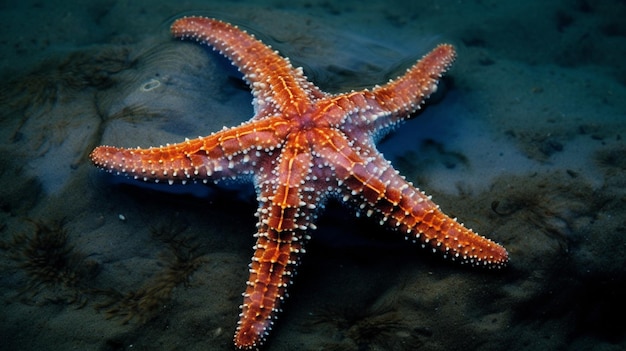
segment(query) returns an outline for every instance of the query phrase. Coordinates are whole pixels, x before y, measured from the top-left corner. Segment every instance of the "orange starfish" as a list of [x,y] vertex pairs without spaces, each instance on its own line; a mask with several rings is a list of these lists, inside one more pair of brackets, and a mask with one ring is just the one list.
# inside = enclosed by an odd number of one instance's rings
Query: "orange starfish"
[[144,180],[178,182],[215,181],[243,176],[252,177],[258,196],[256,245],[234,342],[241,349],[259,348],[269,333],[304,250],[304,246],[315,226],[317,215],[329,197],[335,197],[353,206],[359,214],[376,218],[380,225],[398,232],[406,238],[460,262],[489,267],[503,267],[509,258],[503,247],[473,232],[443,213],[431,199],[401,176],[375,147],[375,142],[382,133],[411,116],[436,89],[438,80],[455,59],[454,47],[444,44],[438,46],[398,78],[373,89],[335,95],[324,93],[305,77],[301,68],[294,68],[286,58],[235,26],[213,19],[198,17],[187,17],[175,21],[171,28],[173,35],[184,39],[189,38],[216,48],[237,66],[252,90],[255,116],[237,127],[227,128],[207,136],[164,147],[125,149],[107,146],[99,146],[89,155],[94,164],[107,171]]

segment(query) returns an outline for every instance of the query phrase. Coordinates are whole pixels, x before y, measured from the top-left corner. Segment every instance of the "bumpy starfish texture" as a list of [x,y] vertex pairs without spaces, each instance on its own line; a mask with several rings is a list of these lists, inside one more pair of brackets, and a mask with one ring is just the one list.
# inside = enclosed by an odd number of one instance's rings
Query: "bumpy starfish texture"
[[175,37],[194,40],[212,46],[239,68],[252,91],[255,116],[237,127],[227,128],[208,136],[161,147],[127,149],[105,146],[97,147],[90,156],[95,165],[110,172],[130,176],[140,180],[175,183],[219,181],[243,176],[252,178],[258,195],[256,242],[234,343],[240,349],[258,348],[266,339],[299,263],[319,212],[329,197],[335,197],[355,208],[358,213],[377,219],[380,225],[401,233],[405,238],[462,263],[497,268],[506,265],[508,254],[502,246],[473,232],[443,213],[431,199],[400,175],[375,147],[375,142],[380,135],[421,108],[422,104],[437,88],[437,81],[455,59],[454,47],[444,44],[438,46],[398,78],[368,90],[332,95],[321,91],[305,77],[301,68],[294,68],[286,58],[235,26],[213,19],[187,16],[174,22],[170,29]]

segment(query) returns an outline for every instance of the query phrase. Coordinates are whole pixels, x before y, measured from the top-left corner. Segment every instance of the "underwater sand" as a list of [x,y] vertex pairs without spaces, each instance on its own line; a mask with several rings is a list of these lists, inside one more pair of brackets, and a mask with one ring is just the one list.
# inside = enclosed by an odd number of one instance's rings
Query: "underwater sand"
[[455,44],[459,57],[425,111],[383,139],[378,147],[403,175],[429,194],[450,215],[509,249],[511,263],[504,270],[488,271],[454,264],[412,245],[332,202],[313,235],[293,287],[264,350],[621,350],[626,348],[626,324],[612,321],[626,314],[626,64],[626,4],[622,1],[418,1],[342,2],[317,1],[219,2],[215,1],[55,2],[26,1],[1,4],[0,75],[5,83],[0,90],[0,350],[230,350],[252,253],[256,206],[250,185],[168,187],[140,184],[99,172],[86,155],[97,145],[148,146],[177,142],[239,123],[252,117],[251,95],[229,63],[198,44],[173,40],[167,30],[172,20],[183,15],[207,15],[238,24],[281,52],[326,92],[365,88],[397,76],[440,41]]

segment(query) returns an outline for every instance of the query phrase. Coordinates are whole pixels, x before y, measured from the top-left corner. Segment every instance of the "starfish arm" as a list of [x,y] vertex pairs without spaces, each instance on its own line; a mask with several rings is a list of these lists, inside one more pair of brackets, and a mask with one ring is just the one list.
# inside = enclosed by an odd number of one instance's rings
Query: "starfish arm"
[[209,179],[218,180],[228,178],[234,178],[240,175],[252,173],[261,154],[268,152],[280,146],[286,129],[284,121],[279,118],[275,118],[245,123],[236,128],[226,129],[208,136],[169,145],[144,149],[138,148],[133,149],[108,146],[99,146],[91,152],[90,157],[93,163],[98,167],[112,173],[121,174],[145,181],[166,181],[170,183],[202,180],[205,184]]
[[[292,230],[276,231],[261,223],[256,236],[255,250],[249,269],[250,274],[243,297],[239,322],[235,333],[234,342],[239,349],[253,349],[263,344],[272,327],[276,315],[281,309],[281,305],[287,294],[287,289],[291,284],[300,260],[300,256],[305,252],[302,246],[308,237],[300,230]],[[272,206],[262,206],[259,211],[268,210]],[[260,214],[261,221],[268,220],[268,216]]]
[[371,92],[367,91],[362,92],[363,97],[353,96],[352,100],[367,100],[369,108],[364,110],[367,114],[370,131],[377,131],[393,125],[399,121],[408,118],[412,113],[416,112],[430,95],[436,91],[438,81],[451,65],[456,57],[454,47],[448,44],[441,44],[426,55],[415,64],[402,76],[397,78],[382,86],[375,87]]
[[406,239],[421,242],[423,247],[430,246],[434,252],[439,251],[446,257],[465,263],[490,267],[503,267],[508,262],[508,253],[504,247],[468,229],[456,220],[445,215],[431,199],[405,179],[375,150],[362,149],[361,155],[368,155],[368,163],[352,162],[350,168],[336,173],[344,175],[343,187],[344,201],[358,203],[358,209],[367,216],[378,218],[381,225],[403,233]]
[[175,21],[171,27],[172,34],[176,37],[193,39],[212,46],[229,59],[243,73],[244,78],[251,88],[254,98],[255,118],[259,119],[279,111],[288,116],[294,116],[302,113],[308,107],[311,98],[318,98],[326,95],[306,79],[301,68],[294,68],[288,59],[281,57],[278,53],[249,34],[233,25],[214,19],[203,17],[185,17]]
[[[276,161],[277,165],[271,175],[257,177],[259,193],[258,200],[260,205],[257,213],[258,219],[255,250],[250,267],[250,274],[241,309],[240,319],[234,339],[235,345],[242,349],[251,349],[260,346],[271,329],[273,322],[290,285],[301,256],[304,252],[303,245],[308,238],[307,232],[315,228],[314,224],[316,204],[320,201],[319,192],[309,187],[302,186],[306,181],[307,175],[311,173],[311,156],[296,147],[286,147]],[[296,136],[289,145],[298,143]]]

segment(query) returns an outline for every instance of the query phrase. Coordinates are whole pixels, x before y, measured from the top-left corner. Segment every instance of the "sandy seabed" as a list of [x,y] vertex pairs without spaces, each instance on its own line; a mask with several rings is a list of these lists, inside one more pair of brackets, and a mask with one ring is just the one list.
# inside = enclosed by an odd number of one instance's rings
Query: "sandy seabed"
[[182,15],[207,15],[235,23],[282,52],[324,91],[338,92],[369,87],[395,77],[438,43],[449,42],[457,47],[459,58],[425,111],[380,142],[380,149],[402,174],[433,197],[445,212],[509,249],[511,263],[503,270],[491,271],[456,265],[406,242],[336,203],[331,203],[320,220],[289,297],[264,350],[624,350],[626,325],[612,320],[626,314],[626,65],[626,4],[622,1],[412,1],[356,2],[279,1],[257,2],[161,1],[24,2],[1,4],[0,73],[5,83],[0,90],[0,330],[1,350],[230,350],[254,242],[256,204],[250,185],[168,187],[144,185],[99,172],[86,157],[96,145],[151,146],[177,142],[242,122],[252,116],[251,95],[237,73],[225,60],[196,44],[170,39],[168,25]]

